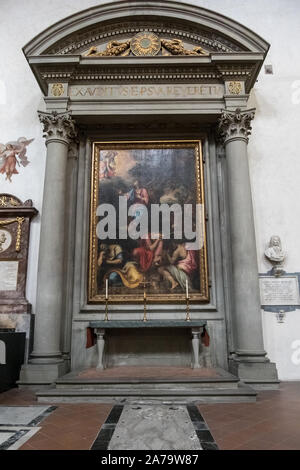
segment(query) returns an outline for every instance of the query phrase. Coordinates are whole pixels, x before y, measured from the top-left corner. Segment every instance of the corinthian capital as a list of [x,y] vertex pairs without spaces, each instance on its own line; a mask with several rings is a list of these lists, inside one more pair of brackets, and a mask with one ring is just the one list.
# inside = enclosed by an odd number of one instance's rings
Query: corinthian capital
[[225,144],[232,139],[242,139],[248,141],[248,137],[251,133],[251,121],[255,115],[255,109],[243,111],[238,107],[235,111],[231,111],[223,110],[222,114],[219,120],[218,127],[218,131],[219,135]]
[[77,133],[75,125],[75,122],[72,118],[70,113],[57,113],[55,110],[50,113],[38,112],[39,119],[43,126],[43,137],[45,137],[47,142],[51,140],[58,140],[68,144],[76,137]]

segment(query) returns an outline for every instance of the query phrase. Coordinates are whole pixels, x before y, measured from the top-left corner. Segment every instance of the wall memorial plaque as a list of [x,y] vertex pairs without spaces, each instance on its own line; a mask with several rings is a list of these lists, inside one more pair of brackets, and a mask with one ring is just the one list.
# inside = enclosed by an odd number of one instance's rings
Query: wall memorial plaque
[[18,267],[18,261],[0,261],[0,294],[2,290],[3,291],[14,291],[17,289]]
[[260,277],[261,305],[275,306],[298,305],[300,304],[299,293],[299,285],[297,276],[289,276],[277,278],[270,276],[268,277]]
[[30,221],[37,213],[37,210],[32,205],[32,201],[29,200],[24,203],[14,196],[7,194],[0,194],[0,314],[29,314],[31,311],[31,306],[27,300],[25,294],[27,270],[28,252]]

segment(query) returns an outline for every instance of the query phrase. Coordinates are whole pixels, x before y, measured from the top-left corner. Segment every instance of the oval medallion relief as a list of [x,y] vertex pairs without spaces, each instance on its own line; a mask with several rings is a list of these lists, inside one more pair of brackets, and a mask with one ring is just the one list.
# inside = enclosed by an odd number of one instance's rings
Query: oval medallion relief
[[12,237],[10,233],[6,230],[0,229],[0,254],[1,254],[9,248],[12,242]]

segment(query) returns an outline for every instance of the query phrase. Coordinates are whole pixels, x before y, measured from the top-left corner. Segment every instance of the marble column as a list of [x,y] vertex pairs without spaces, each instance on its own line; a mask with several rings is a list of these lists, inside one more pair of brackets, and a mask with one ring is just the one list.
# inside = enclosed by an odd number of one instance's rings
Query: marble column
[[23,383],[51,383],[60,375],[66,372],[61,350],[61,331],[63,299],[62,299],[64,276],[64,244],[65,234],[67,162],[69,145],[76,135],[75,124],[69,113],[58,113],[54,112],[50,114],[40,112],[39,117],[44,129],[44,136],[46,140],[47,152],[40,240],[37,285],[37,296],[34,335],[34,348],[28,365],[22,369],[20,380]]
[[234,309],[233,316],[235,331],[235,353],[230,363],[232,371],[245,381],[255,385],[274,384],[278,382],[275,364],[271,364],[264,349],[263,340],[256,244],[249,170],[247,150],[248,138],[251,132],[251,122],[255,114],[254,109],[243,111],[237,108],[235,112],[223,110],[219,123],[219,133],[225,145],[227,166],[230,231],[232,266],[233,302]]

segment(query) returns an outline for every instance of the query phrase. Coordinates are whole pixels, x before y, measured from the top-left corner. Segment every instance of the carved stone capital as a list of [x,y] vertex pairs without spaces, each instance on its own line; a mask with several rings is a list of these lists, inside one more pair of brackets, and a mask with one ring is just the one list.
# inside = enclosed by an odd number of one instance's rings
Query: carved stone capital
[[251,133],[251,121],[255,115],[255,109],[243,111],[239,108],[234,111],[223,110],[221,117],[219,119],[218,128],[218,132],[219,136],[224,143],[228,143],[231,139],[239,139],[244,140],[248,143],[248,137]]
[[46,139],[46,143],[52,140],[56,141],[60,141],[68,145],[70,143],[76,138],[77,132],[75,125],[75,122],[72,118],[70,113],[57,113],[55,110],[50,113],[38,112],[39,119],[43,126],[43,135]]

